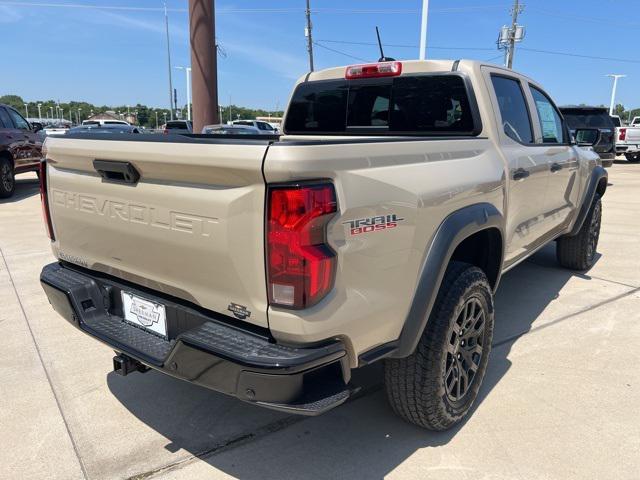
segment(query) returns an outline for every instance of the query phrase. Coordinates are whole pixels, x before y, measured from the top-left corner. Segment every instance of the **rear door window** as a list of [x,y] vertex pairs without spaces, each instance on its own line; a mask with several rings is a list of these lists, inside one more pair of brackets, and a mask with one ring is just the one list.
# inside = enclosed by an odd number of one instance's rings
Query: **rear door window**
[[474,115],[465,83],[460,75],[408,75],[403,77],[348,82],[344,80],[313,82],[299,85],[293,95],[285,123],[286,133],[324,133],[420,135],[476,135],[480,129],[474,120]]
[[502,126],[505,134],[517,142],[525,144],[529,144],[533,142],[532,124],[523,91],[520,83],[517,79],[495,75],[491,76],[492,81],[497,99],[502,121]]
[[536,107],[538,115],[539,123],[542,134],[542,143],[553,143],[560,144],[565,143],[565,139],[564,130],[561,117],[556,108],[548,97],[543,92],[532,86],[530,86],[531,91]]
[[570,129],[583,128],[601,128],[610,129],[614,128],[613,122],[606,111],[582,109],[563,109],[562,111]]

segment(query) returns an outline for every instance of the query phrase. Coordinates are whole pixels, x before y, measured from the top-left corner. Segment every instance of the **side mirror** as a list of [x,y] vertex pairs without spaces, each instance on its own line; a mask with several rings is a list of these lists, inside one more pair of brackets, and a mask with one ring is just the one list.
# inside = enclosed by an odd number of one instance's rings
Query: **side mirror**
[[34,133],[36,133],[44,129],[42,123],[38,122],[33,122],[31,125]]
[[599,129],[589,128],[580,128],[575,130],[574,135],[575,140],[578,146],[593,146],[599,142],[600,140],[601,133]]

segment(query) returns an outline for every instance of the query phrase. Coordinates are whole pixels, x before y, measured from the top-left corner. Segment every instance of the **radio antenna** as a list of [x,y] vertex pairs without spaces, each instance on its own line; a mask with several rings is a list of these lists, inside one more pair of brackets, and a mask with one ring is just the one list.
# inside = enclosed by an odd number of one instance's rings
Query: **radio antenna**
[[379,31],[379,29],[376,25],[376,32],[378,44],[380,52],[380,57],[378,61],[381,62],[390,61],[394,61],[395,59],[389,57],[385,57]]

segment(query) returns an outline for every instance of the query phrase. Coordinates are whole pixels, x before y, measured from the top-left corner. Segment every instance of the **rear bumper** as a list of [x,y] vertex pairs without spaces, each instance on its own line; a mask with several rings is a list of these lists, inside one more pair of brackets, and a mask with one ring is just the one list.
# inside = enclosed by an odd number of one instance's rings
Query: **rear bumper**
[[[300,414],[317,415],[343,403],[350,395],[348,384],[350,377],[348,358],[341,342],[335,340],[319,346],[297,348],[274,343],[266,331],[254,331],[226,317],[185,304],[176,299],[151,292],[144,288],[123,282],[108,276],[59,263],[44,266],[41,276],[41,284],[53,308],[64,318],[82,331],[106,344],[118,352],[166,374],[269,408]],[[168,339],[162,338],[123,321],[120,291],[127,291],[164,305],[167,313]]]

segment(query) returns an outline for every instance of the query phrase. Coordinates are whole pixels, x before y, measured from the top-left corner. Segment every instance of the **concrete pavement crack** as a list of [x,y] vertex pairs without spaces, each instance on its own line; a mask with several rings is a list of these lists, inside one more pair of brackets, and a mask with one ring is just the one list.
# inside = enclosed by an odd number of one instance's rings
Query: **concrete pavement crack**
[[2,249],[0,249],[0,254],[8,275],[10,282],[29,332],[41,365],[55,401],[57,407],[64,424],[82,473],[85,479],[89,478],[83,461],[79,452],[78,447],[74,439],[60,401],[52,382],[51,377],[46,367],[38,344],[35,337],[16,287],[12,274],[4,255]]

